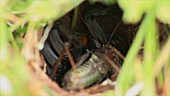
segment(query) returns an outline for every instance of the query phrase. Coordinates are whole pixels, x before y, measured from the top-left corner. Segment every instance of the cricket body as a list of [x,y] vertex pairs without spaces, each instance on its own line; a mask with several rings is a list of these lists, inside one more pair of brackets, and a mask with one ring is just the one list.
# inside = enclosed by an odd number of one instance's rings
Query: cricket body
[[[63,87],[68,90],[77,90],[91,86],[92,84],[99,83],[103,80],[109,77],[109,75],[113,74],[115,71],[111,64],[108,63],[111,63],[107,61],[104,57],[106,56],[117,65],[121,65],[123,61],[120,57],[116,52],[112,50],[114,48],[108,43],[111,41],[108,41],[104,32],[98,24],[95,19],[95,16],[102,15],[110,14],[110,10],[112,10],[113,9],[108,9],[106,10],[100,10],[98,11],[94,10],[87,12],[87,14],[85,16],[85,22],[89,25],[87,25],[89,29],[93,32],[94,37],[95,37],[100,41],[102,41],[104,46],[97,49],[91,52],[90,58],[84,59],[83,57],[84,62],[82,62],[80,66],[80,64],[77,64],[77,70],[70,69],[64,76],[62,84]],[[112,38],[112,34],[110,38],[110,39]],[[111,11],[111,13],[115,13],[113,12]],[[111,33],[113,34],[115,32]]]
[[111,74],[114,72],[114,68],[104,60],[104,55],[109,53],[110,56],[112,60],[116,63],[122,63],[122,62],[119,57],[112,52],[111,53],[110,49],[105,46],[104,47],[97,49],[93,52],[91,53],[91,57],[87,60],[83,62],[83,64],[77,66],[77,70],[75,74],[75,71],[73,69],[69,70],[65,75],[62,84],[63,85],[65,89],[70,90],[78,90],[82,88],[82,87],[84,88],[89,86],[93,84],[101,82],[102,80],[110,76],[108,75]]

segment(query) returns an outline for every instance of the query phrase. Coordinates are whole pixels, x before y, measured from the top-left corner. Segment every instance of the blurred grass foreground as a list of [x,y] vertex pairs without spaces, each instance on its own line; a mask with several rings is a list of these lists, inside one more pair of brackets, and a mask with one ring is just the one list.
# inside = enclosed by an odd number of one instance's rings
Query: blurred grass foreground
[[[62,94],[69,95],[64,91],[60,89],[58,85],[53,82],[44,74],[44,70],[41,70],[40,67],[45,67],[40,59],[41,57],[39,51],[42,47],[42,43],[38,34],[42,34],[43,26],[49,25],[64,15],[71,10],[75,8],[85,0],[0,0],[0,96],[54,96]],[[123,21],[126,23],[133,24],[141,22],[140,26],[137,33],[132,45],[125,59],[117,80],[117,85],[115,86],[115,90],[107,91],[99,95],[104,96],[125,96],[134,96],[139,94],[143,96],[156,96],[160,95],[156,90],[161,88],[161,96],[170,96],[170,31],[167,30],[168,35],[167,39],[161,47],[158,41],[158,33],[157,20],[165,25],[170,27],[170,0],[115,0],[89,0],[89,2],[93,3],[98,1],[99,2],[110,5],[117,3],[123,11]],[[143,44],[144,48],[143,60],[137,59],[140,48]]]

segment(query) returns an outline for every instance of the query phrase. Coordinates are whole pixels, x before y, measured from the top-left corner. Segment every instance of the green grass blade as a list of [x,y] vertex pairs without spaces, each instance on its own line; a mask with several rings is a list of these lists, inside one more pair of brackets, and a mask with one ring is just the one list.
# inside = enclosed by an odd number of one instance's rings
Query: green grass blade
[[138,53],[139,50],[144,38],[146,26],[147,21],[145,18],[141,25],[139,30],[138,31],[134,41],[126,57],[127,57],[124,61],[121,71],[118,77],[117,82],[118,83],[116,87],[116,94],[118,95],[122,95],[127,89],[133,81],[134,79],[134,72],[133,67],[134,69],[134,65],[133,63],[135,58]]

